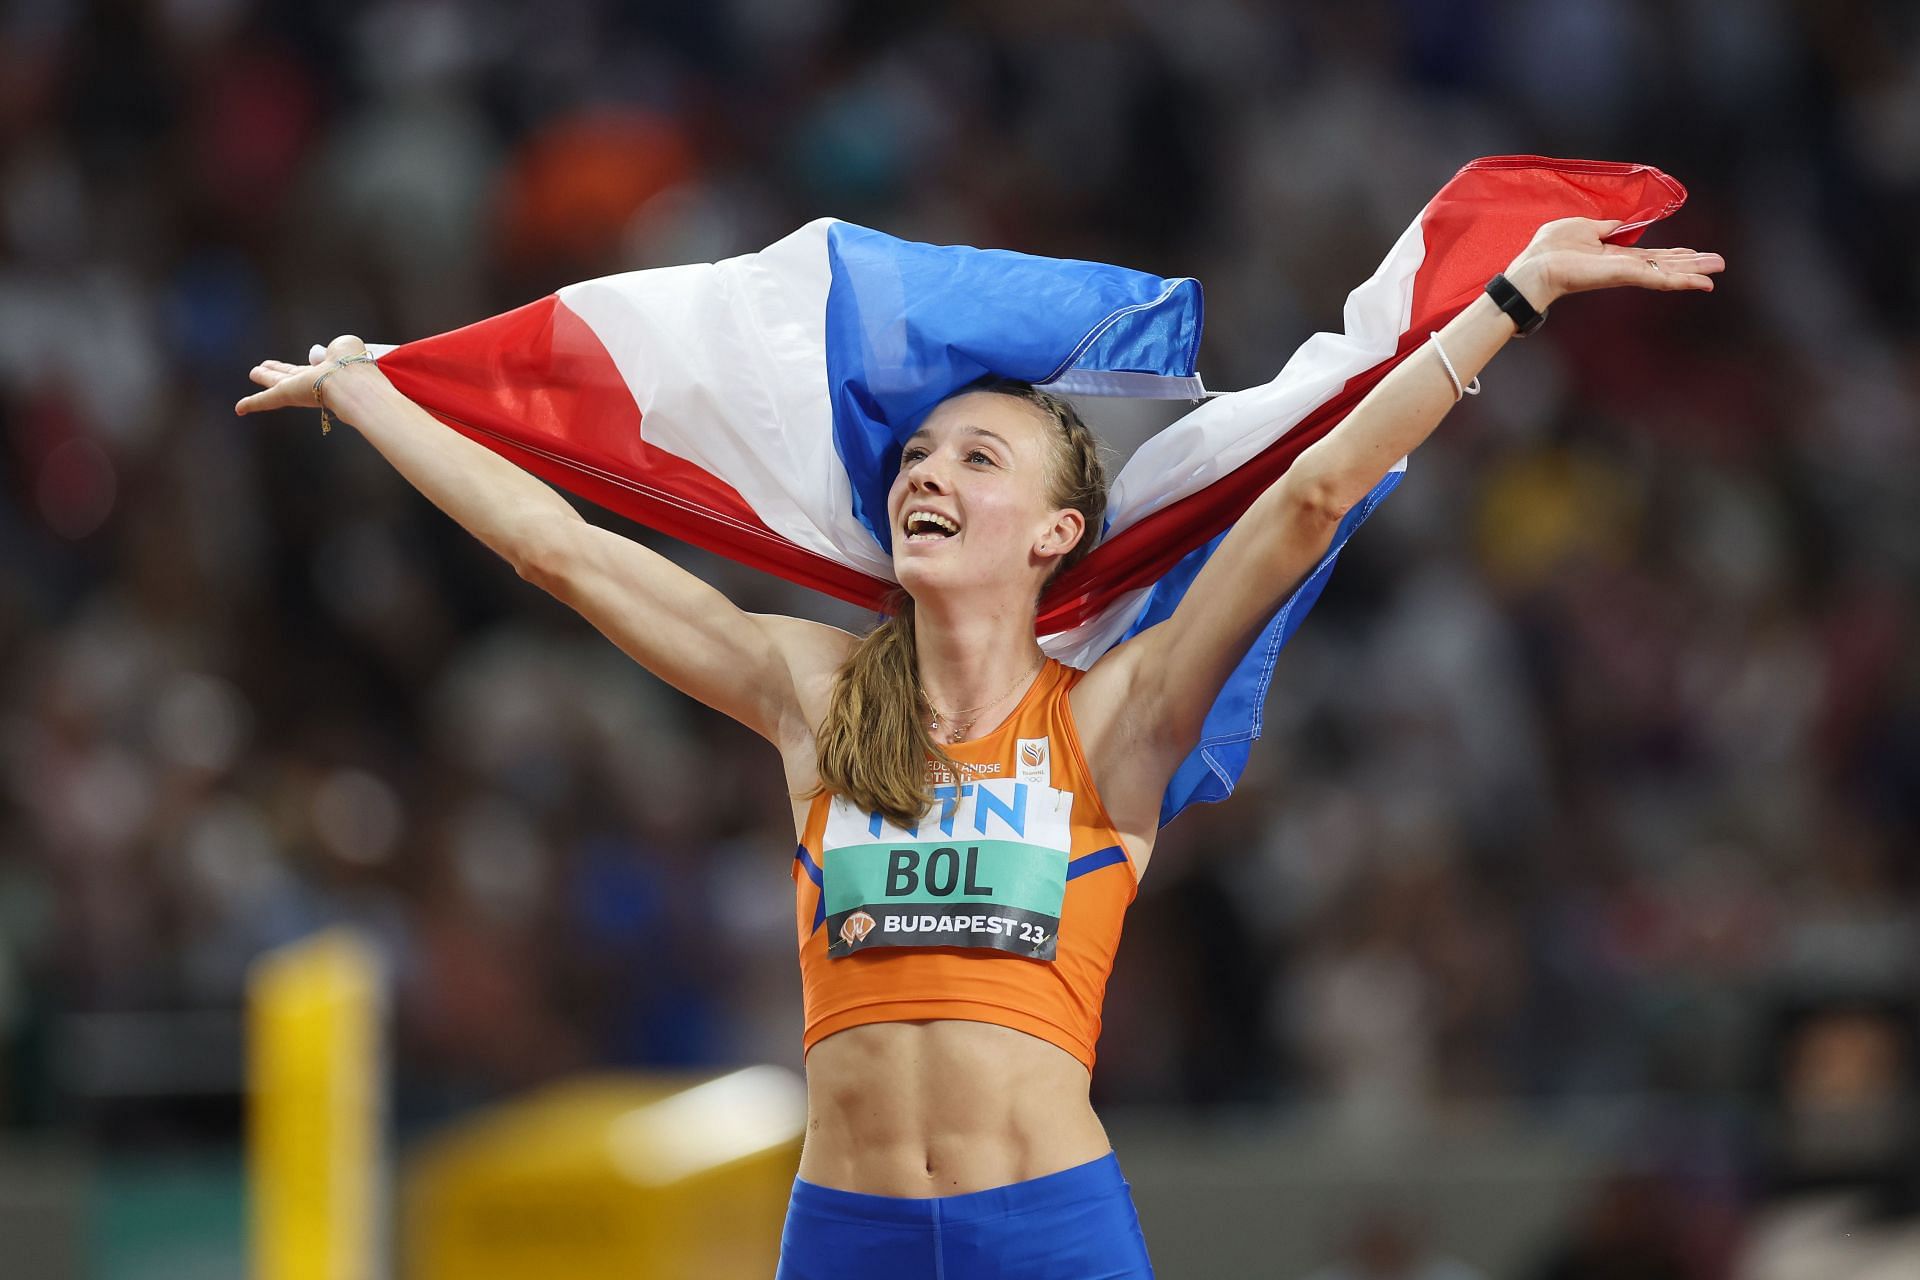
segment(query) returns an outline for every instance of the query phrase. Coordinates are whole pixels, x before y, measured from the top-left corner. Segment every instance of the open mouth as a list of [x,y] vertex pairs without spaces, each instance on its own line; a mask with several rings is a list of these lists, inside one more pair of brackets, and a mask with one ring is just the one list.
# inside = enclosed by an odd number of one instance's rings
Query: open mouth
[[927,511],[916,511],[907,515],[904,524],[907,540],[911,542],[924,542],[940,540],[952,537],[960,530],[957,523],[943,516]]

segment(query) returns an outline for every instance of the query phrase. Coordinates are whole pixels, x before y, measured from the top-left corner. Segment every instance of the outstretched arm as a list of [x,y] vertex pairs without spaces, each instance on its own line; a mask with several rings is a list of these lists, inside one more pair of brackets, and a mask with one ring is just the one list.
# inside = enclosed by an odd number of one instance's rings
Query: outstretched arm
[[809,734],[838,665],[853,640],[845,632],[802,620],[745,613],[712,587],[648,548],[589,523],[543,481],[445,426],[395,389],[374,363],[335,364],[341,358],[366,352],[357,337],[337,338],[317,365],[265,361],[249,374],[264,390],[239,401],[235,411],[243,414],[287,407],[315,407],[313,386],[323,376],[327,409],[359,430],[420,492],[530,580],[572,607],[655,675],[786,748]]
[[[1097,777],[1148,789],[1156,804],[1166,778],[1198,741],[1205,715],[1233,668],[1276,609],[1325,554],[1343,517],[1373,489],[1393,465],[1425,440],[1456,400],[1453,383],[1430,342],[1385,376],[1335,429],[1300,454],[1289,470],[1254,502],[1217,549],[1170,618],[1115,649],[1093,667],[1076,696],[1076,712]],[[1542,312],[1569,293],[1624,286],[1670,291],[1712,290],[1711,276],[1725,268],[1720,255],[1683,249],[1639,249],[1602,243],[1621,223],[1572,218],[1545,224],[1504,274]],[[1463,384],[1470,382],[1515,333],[1514,322],[1483,293],[1440,331],[1440,342]]]

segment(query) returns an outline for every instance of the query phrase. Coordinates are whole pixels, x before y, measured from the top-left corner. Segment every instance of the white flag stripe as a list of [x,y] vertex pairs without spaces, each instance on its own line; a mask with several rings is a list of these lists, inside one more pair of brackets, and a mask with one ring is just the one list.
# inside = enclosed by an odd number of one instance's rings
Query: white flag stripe
[[770,529],[801,547],[877,577],[892,579],[891,560],[852,513],[851,486],[834,448],[822,320],[831,279],[825,244],[832,219],[819,219],[761,251],[714,263],[625,273],[562,288],[556,296],[598,336],[636,399],[646,442],[726,479]]
[[1299,424],[1314,409],[1336,394],[1349,379],[1392,356],[1410,320],[1416,275],[1426,256],[1422,219],[1415,218],[1371,277],[1352,291],[1344,304],[1344,333],[1318,332],[1299,348],[1277,376],[1267,384],[1218,396],[1143,442],[1114,481],[1109,512],[1111,534],[1233,472]]

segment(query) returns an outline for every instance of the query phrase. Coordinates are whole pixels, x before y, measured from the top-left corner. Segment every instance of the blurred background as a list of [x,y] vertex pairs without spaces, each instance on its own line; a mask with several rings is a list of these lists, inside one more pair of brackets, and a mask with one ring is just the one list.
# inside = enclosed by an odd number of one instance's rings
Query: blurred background
[[[1722,251],[1730,268],[1711,297],[1583,296],[1496,362],[1352,547],[1279,669],[1265,735],[1238,795],[1170,827],[1126,929],[1094,1081],[1163,1273],[1386,1280],[1843,1280],[1920,1276],[1920,412],[1920,9],[1902,0],[1346,0],[1270,6],[1249,0],[692,0],[290,5],[228,0],[13,0],[0,10],[0,1247],[29,1277],[243,1275],[242,990],[256,955],[334,923],[372,937],[392,979],[390,1118],[396,1153],[498,1101],[584,1071],[799,1066],[788,815],[775,755],[757,738],[667,690],[428,506],[349,430],[322,439],[313,414],[234,418],[250,364],[350,332],[392,343],[458,326],[597,274],[743,253],[827,213],[913,238],[1102,259],[1205,283],[1209,386],[1262,383],[1339,308],[1437,187],[1472,156],[1523,152],[1655,163],[1690,187],[1688,206],[1645,241]],[[734,566],[665,546],[744,605],[863,625],[850,611]],[[1118,458],[1171,408],[1088,404]]]

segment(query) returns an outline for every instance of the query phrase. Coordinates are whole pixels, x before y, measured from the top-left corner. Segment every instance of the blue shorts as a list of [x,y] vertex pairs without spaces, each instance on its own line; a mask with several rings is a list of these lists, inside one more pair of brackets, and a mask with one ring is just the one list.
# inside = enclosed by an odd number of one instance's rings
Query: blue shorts
[[1153,1273],[1130,1191],[1113,1152],[1095,1161],[1026,1181],[966,1194],[933,1198],[898,1198],[839,1191],[796,1179],[791,1196],[776,1280],[1151,1280]]

